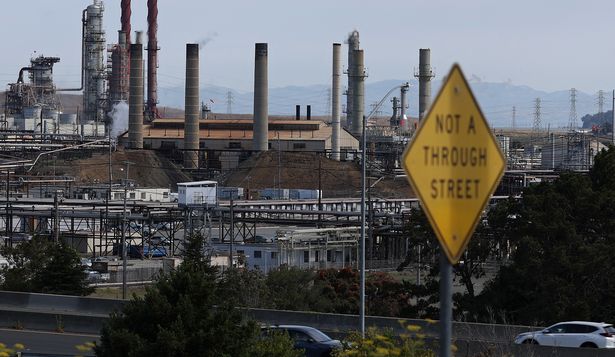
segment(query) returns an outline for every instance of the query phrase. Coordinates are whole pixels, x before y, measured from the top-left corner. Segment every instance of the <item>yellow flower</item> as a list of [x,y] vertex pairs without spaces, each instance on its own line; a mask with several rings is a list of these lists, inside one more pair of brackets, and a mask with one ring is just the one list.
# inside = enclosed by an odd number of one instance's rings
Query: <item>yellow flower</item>
[[9,354],[7,352],[1,351],[0,352],[0,357],[9,357]]
[[78,350],[82,352],[89,351],[91,348],[87,346],[83,345],[77,345],[74,347]]
[[419,333],[417,335],[416,333],[416,338],[420,339],[424,339],[426,336],[425,334]]
[[386,336],[382,335],[379,334],[375,336],[375,338],[381,341],[387,341],[390,339]]
[[22,350],[26,347],[24,345],[20,343],[16,343],[15,345],[14,343],[14,349],[18,350]]
[[406,326],[406,329],[411,332],[417,332],[421,330],[421,327],[417,325],[410,325]]
[[434,324],[437,323],[437,320],[435,320],[427,318],[428,319],[425,319],[426,322],[430,324]]
[[90,341],[91,342],[87,342],[83,345],[90,347],[90,348],[94,348],[96,344],[95,343]]
[[388,354],[388,350],[384,348],[380,347],[379,347],[377,348],[376,349],[376,354],[379,356],[386,356]]
[[6,348],[6,345],[4,343],[0,343],[0,349],[2,349]]

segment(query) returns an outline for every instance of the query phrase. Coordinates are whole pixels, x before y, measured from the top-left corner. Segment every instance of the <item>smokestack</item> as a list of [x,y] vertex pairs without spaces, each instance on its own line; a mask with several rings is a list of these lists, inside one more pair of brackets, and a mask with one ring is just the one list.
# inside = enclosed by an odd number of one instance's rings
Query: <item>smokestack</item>
[[135,31],[135,43],[137,44],[141,44],[143,43],[142,38],[143,32],[141,31]]
[[130,70],[129,93],[129,129],[128,133],[129,139],[129,148],[134,149],[143,149],[143,91],[142,44],[130,44]]
[[431,100],[431,80],[434,76],[430,63],[430,49],[420,49],[419,56],[419,74],[414,76],[419,79],[419,120],[422,120],[430,104]]
[[131,0],[121,0],[121,31],[126,34],[126,42],[129,46],[131,43],[131,37],[130,39],[131,33]]
[[408,104],[407,95],[409,88],[409,84],[407,83],[401,87],[401,102],[399,124],[400,122],[400,129],[405,131],[409,129],[408,126],[408,122],[406,114],[406,109],[408,108]]
[[341,88],[340,84],[341,74],[341,43],[334,43],[333,46],[332,91],[332,116],[331,120],[332,126],[332,144],[331,151],[332,149],[331,158],[334,160],[340,160],[340,122]]
[[296,114],[295,116],[296,120],[300,120],[300,105],[296,105]]
[[354,66],[352,70],[353,82],[353,101],[351,133],[358,137],[362,136],[362,122],[364,114],[364,82],[365,78],[364,63],[364,54],[363,50],[357,50],[353,52],[354,60]]
[[185,94],[185,114],[184,137],[184,167],[189,168],[198,168],[199,132],[199,113],[200,109],[199,100],[199,44],[186,44],[186,71]]
[[148,58],[147,69],[148,73],[147,86],[147,109],[148,119],[152,120],[159,117],[157,109],[157,68],[158,64],[157,57],[158,48],[157,41],[157,17],[158,13],[157,0],[148,0],[147,4],[148,10],[148,14],[147,18],[148,24]]
[[399,125],[399,120],[400,118],[398,114],[399,104],[399,98],[397,97],[393,97],[391,101],[393,102],[392,106],[393,114],[390,119],[390,125],[391,127],[395,127]]
[[353,79],[352,71],[354,67],[354,51],[359,50],[359,32],[355,30],[350,33],[347,40],[348,46],[348,65],[347,69],[348,75],[347,95],[346,116],[346,127],[352,129],[352,112],[354,108],[353,103],[354,77]]
[[311,105],[307,105],[306,108],[306,118],[307,120],[311,120]]
[[253,132],[253,150],[258,151],[268,151],[268,52],[267,43],[256,43],[255,48],[254,101]]

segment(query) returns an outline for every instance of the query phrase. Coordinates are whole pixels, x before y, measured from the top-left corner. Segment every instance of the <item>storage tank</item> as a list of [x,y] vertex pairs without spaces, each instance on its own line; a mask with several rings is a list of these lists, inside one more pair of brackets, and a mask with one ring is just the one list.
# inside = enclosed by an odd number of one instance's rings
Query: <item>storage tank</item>
[[55,121],[57,121],[59,116],[59,111],[55,109],[46,108],[42,110],[42,118],[45,119],[51,119]]
[[62,113],[60,114],[59,115],[59,123],[62,124],[76,124],[77,122],[77,116],[76,114]]
[[32,106],[30,107],[24,107],[22,111],[22,112],[24,119],[39,119],[41,118],[42,108],[39,106]]

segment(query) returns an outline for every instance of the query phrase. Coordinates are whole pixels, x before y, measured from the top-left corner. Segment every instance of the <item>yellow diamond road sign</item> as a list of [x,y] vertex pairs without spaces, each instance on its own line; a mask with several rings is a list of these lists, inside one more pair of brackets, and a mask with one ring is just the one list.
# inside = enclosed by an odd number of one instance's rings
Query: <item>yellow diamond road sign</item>
[[406,149],[403,156],[403,165],[412,187],[419,197],[423,208],[451,264],[456,264],[465,249],[485,207],[498,184],[505,168],[505,159],[479,107],[459,66],[455,63],[446,79],[446,81],[421,124],[415,136]]

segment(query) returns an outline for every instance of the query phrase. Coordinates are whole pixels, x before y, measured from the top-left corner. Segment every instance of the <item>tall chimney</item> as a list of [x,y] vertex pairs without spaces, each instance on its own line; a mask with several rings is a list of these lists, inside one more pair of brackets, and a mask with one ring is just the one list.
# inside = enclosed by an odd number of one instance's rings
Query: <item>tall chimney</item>
[[[131,0],[121,0],[121,29],[118,36],[119,37],[120,51],[122,52],[120,56],[119,82],[119,93],[120,100],[128,100],[129,96],[130,60],[131,29]],[[124,42],[122,44],[122,37]]]
[[253,129],[253,151],[268,151],[268,52],[267,43],[256,43],[255,48],[254,100]]
[[390,126],[393,127],[399,126],[399,124],[400,116],[398,115],[399,103],[399,98],[397,97],[393,97],[391,101],[393,102],[392,107],[393,113],[390,119]]
[[306,108],[306,120],[311,120],[311,105],[307,105]]
[[296,120],[300,120],[300,105],[296,105],[296,114],[295,116]]
[[408,107],[408,103],[407,96],[409,88],[409,84],[407,83],[401,86],[401,102],[399,124],[400,122],[400,129],[405,131],[409,129],[408,126],[408,120],[406,114],[406,110]]
[[158,117],[157,105],[158,101],[157,96],[157,68],[158,64],[157,55],[158,50],[157,39],[157,30],[158,26],[157,21],[158,9],[157,4],[157,0],[147,0],[148,14],[147,18],[148,24],[148,57],[147,70],[148,74],[147,79],[147,111],[148,119],[152,120]]
[[130,69],[129,92],[129,130],[128,134],[129,142],[129,148],[134,149],[143,149],[143,81],[142,52],[143,48],[142,44],[130,44]]
[[186,44],[186,69],[185,92],[185,113],[184,136],[184,167],[189,168],[198,168],[199,132],[199,114],[200,110],[199,87],[199,44]]
[[333,46],[332,85],[332,116],[331,120],[332,126],[332,130],[331,159],[340,161],[340,124],[341,88],[340,84],[341,74],[341,43],[334,43]]
[[351,133],[357,137],[362,136],[362,122],[364,114],[364,82],[365,78],[364,63],[364,54],[363,50],[357,50],[353,52],[354,60],[354,66],[352,70],[353,82],[354,87],[352,91],[353,101]]
[[359,50],[360,43],[359,42],[359,32],[355,30],[350,33],[347,40],[348,46],[348,68],[347,66],[348,80],[347,89],[346,96],[347,94],[346,103],[347,101],[346,110],[346,127],[352,130],[352,112],[354,107],[353,102],[354,78],[352,73],[354,66],[354,51]]
[[430,63],[430,49],[420,49],[419,58],[419,74],[414,76],[419,79],[419,120],[422,120],[430,104],[431,100],[431,80],[434,76]]
[[121,0],[121,31],[126,34],[126,42],[129,46],[131,43],[131,37],[130,39],[131,33],[131,0]]

